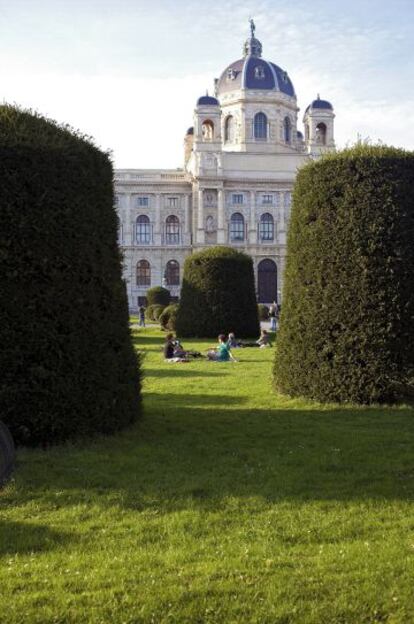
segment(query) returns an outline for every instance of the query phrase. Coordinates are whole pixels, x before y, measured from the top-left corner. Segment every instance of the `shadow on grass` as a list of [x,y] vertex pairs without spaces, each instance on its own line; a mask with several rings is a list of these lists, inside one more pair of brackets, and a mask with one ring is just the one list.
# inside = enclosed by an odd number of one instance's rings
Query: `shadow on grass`
[[73,542],[74,538],[73,534],[57,531],[46,526],[37,525],[29,523],[0,520],[0,556],[7,555],[23,554],[48,551],[66,544],[69,541]]
[[[373,408],[356,410],[348,409],[303,410],[281,409],[235,409],[241,398],[208,394],[202,395],[146,394],[146,417],[142,423],[119,435],[100,439],[92,445],[57,448],[42,454],[38,451],[27,451],[28,462],[18,473],[20,498],[54,502],[56,490],[62,491],[59,504],[73,505],[86,498],[101,506],[117,504],[125,508],[140,511],[155,509],[161,513],[197,507],[208,510],[218,510],[229,501],[237,499],[253,505],[287,501],[305,502],[314,501],[368,502],[390,500],[412,501],[414,497],[414,413],[410,408],[389,409]],[[35,462],[30,459],[30,453],[35,453]]]
[[[223,406],[230,405],[240,405],[248,400],[244,397],[234,397],[230,395],[215,395],[211,393],[207,394],[183,394],[163,393],[160,395],[156,393],[145,393],[144,398],[144,402],[146,413],[151,411],[150,405],[152,401],[157,401],[158,405],[162,405],[164,410],[166,403],[168,412],[173,405],[173,411],[179,419],[181,415],[181,407],[189,408],[195,419],[198,411],[203,412],[204,408],[200,409],[200,404],[204,405],[208,408],[217,405]],[[197,408],[193,410],[193,404],[197,404]]]

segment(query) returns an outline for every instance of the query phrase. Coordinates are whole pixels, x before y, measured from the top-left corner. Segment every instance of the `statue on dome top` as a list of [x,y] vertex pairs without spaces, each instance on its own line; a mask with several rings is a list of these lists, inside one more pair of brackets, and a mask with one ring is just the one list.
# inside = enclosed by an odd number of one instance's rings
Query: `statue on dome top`
[[250,22],[251,36],[253,38],[255,37],[255,33],[256,27],[253,18],[250,18],[249,21]]

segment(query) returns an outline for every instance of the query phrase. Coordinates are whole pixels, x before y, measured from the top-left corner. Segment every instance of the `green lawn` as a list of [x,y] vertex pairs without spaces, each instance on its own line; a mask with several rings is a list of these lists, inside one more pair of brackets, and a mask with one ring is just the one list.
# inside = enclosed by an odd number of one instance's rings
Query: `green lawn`
[[[270,375],[273,350],[248,349],[237,352],[239,363],[220,364],[201,361],[188,364],[164,364],[160,351],[162,335],[156,328],[134,333],[137,346],[145,352],[145,418],[130,431],[87,444],[71,445],[47,451],[20,450],[15,480],[0,495],[0,623],[29,623],[177,623],[269,623],[328,624],[388,622],[406,624],[414,621],[414,411],[411,407],[361,409],[326,407],[276,397],[270,390]],[[190,347],[204,350],[211,341],[184,343]]]

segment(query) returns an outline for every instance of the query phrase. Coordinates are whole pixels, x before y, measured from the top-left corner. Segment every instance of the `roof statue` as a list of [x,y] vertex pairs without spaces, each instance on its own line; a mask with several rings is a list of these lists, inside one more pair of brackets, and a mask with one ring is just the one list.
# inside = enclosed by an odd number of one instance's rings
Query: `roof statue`
[[251,37],[254,38],[255,34],[256,27],[254,22],[253,18],[250,18],[249,23],[250,21]]

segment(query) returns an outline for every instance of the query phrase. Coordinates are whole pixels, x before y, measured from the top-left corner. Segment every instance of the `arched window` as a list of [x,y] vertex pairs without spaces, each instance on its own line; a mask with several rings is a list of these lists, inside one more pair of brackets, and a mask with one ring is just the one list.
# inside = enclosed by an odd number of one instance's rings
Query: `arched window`
[[136,284],[139,286],[151,286],[151,268],[149,262],[146,260],[141,260],[137,263],[136,272]]
[[261,216],[260,221],[260,240],[265,241],[274,241],[274,220],[272,214],[266,213]]
[[229,115],[226,119],[225,124],[225,141],[228,142],[233,142],[234,140],[234,120],[233,116]]
[[327,129],[326,125],[322,122],[316,126],[316,143],[320,145],[326,145],[326,139]]
[[171,260],[167,263],[165,273],[166,285],[171,286],[178,286],[180,282],[179,277],[179,269],[180,271],[179,263],[175,260]]
[[213,140],[214,134],[214,125],[212,121],[210,120],[205,120],[202,124],[202,133],[203,139],[209,141]]
[[285,117],[283,125],[284,133],[284,139],[285,143],[290,144],[291,142],[291,122],[289,118],[290,117]]
[[245,236],[244,225],[244,216],[240,213],[235,213],[231,216],[230,225],[230,241],[244,241]]
[[166,244],[179,244],[180,230],[179,220],[177,216],[171,214],[166,220]]
[[267,118],[265,114],[260,112],[255,115],[254,120],[254,139],[267,139]]
[[138,215],[136,222],[136,242],[139,244],[150,244],[151,234],[150,221],[148,216],[144,215]]

